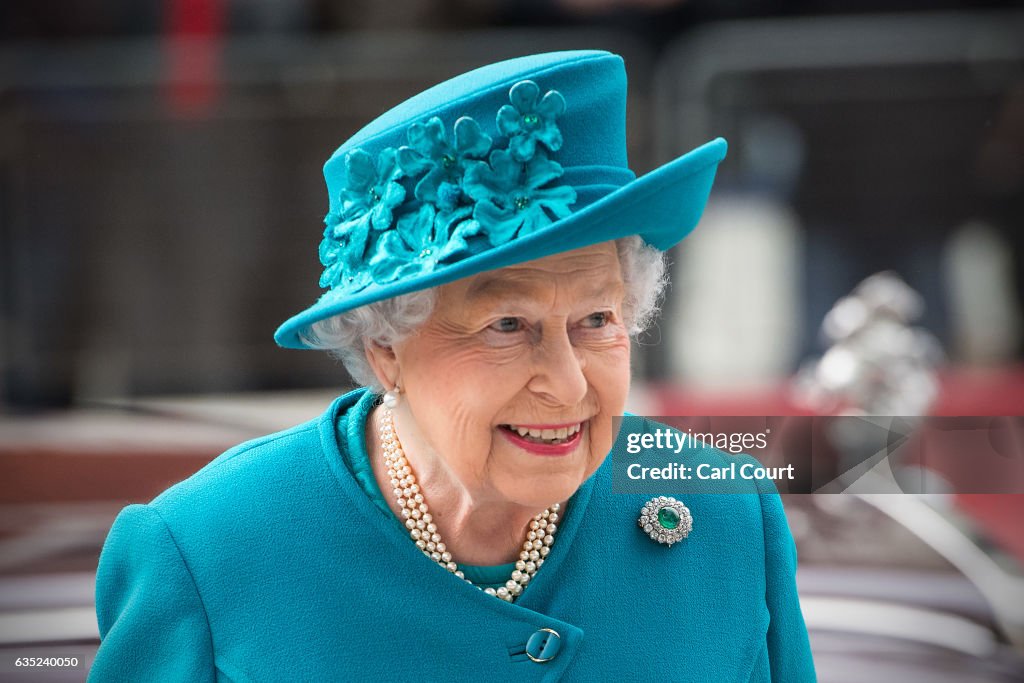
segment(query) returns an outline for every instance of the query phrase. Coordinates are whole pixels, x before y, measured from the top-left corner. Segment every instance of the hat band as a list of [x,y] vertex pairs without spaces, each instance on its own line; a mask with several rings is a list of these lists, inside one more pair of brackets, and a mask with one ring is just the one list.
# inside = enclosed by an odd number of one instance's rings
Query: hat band
[[613,185],[621,187],[635,180],[636,176],[630,169],[619,166],[601,165],[580,165],[578,166],[563,166],[563,173],[558,180],[577,188],[592,185]]
[[565,167],[560,180],[573,187],[576,193],[576,200],[572,206],[573,212],[578,211],[626,185],[635,180],[635,174],[627,168],[616,166],[588,165],[584,166]]
[[[563,167],[563,173],[560,180],[576,189],[577,198],[572,208],[576,211],[586,206],[635,180],[637,176],[630,169],[617,166],[591,165],[582,165],[570,167]],[[329,164],[325,170],[329,187],[344,183],[344,167]],[[332,211],[336,200],[332,198]]]

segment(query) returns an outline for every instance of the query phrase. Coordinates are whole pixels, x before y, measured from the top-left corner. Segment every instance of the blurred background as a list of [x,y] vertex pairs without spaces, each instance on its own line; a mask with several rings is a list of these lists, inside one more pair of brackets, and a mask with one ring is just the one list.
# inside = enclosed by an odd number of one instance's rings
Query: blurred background
[[[0,655],[78,655],[85,665],[77,671],[34,673],[24,680],[81,680],[98,644],[92,594],[97,555],[116,512],[127,503],[147,501],[233,444],[311,418],[351,384],[341,367],[324,354],[280,350],[271,341],[276,326],[319,296],[317,251],[327,204],[320,168],[335,148],[368,121],[430,85],[489,62],[536,52],[599,47],[624,56],[630,80],[630,164],[639,175],[718,135],[731,145],[701,227],[671,254],[673,282],[661,321],[636,346],[632,411],[649,415],[813,415],[846,411],[888,415],[1006,416],[1009,443],[1024,444],[1024,14],[1010,3],[804,0],[784,4],[753,0],[331,0],[37,0],[0,6]],[[799,580],[821,681],[1021,681],[1024,673],[1024,495],[784,495],[801,559]],[[0,680],[18,680],[2,658]]]

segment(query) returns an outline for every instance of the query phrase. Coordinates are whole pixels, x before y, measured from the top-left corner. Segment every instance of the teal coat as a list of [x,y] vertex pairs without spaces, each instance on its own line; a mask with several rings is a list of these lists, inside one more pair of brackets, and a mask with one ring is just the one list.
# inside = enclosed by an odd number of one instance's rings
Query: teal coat
[[[337,431],[362,439],[363,423],[345,417],[365,389],[337,398],[324,415],[312,422],[235,447],[146,505],[128,505],[115,520],[102,553],[97,576],[97,614],[102,640],[89,681],[208,681],[582,681],[613,680],[686,682],[814,681],[814,669],[794,582],[796,552],[777,493],[763,489],[760,495],[706,495],[683,497],[695,521],[690,537],[670,548],[652,542],[635,523],[646,496],[612,494],[610,457],[568,502],[551,555],[515,603],[501,601],[458,579],[425,557],[399,526],[371,501],[345,464]],[[548,661],[537,663],[526,656],[527,645],[538,630],[546,630]]]

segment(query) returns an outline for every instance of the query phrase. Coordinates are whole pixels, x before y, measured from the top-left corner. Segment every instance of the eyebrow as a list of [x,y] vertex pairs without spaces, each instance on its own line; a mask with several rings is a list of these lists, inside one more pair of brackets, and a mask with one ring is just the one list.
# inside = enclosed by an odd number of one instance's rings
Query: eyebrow
[[[466,301],[514,299],[528,298],[539,286],[520,281],[493,276],[482,278],[472,284],[466,292]],[[581,294],[581,298],[595,298],[609,291],[622,286],[621,280],[603,278],[591,280]]]

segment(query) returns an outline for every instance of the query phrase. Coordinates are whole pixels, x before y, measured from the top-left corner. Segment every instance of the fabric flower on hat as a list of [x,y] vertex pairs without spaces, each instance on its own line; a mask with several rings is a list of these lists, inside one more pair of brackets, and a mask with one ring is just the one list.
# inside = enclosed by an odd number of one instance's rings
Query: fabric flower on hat
[[377,230],[385,230],[391,225],[393,218],[393,210],[403,202],[407,192],[399,181],[402,176],[402,172],[397,163],[396,152],[393,148],[386,148],[379,153],[375,164],[372,155],[360,149],[349,152],[346,157],[346,187],[341,193],[341,221],[338,226],[339,230],[346,231],[348,222],[363,220],[369,220],[372,227]]
[[510,150],[494,150],[489,157],[489,163],[475,161],[467,170],[464,181],[464,190],[476,202],[472,215],[493,246],[504,244],[514,237],[527,235],[571,213],[570,207],[576,200],[575,190],[569,185],[542,187],[562,175],[564,169],[540,150],[525,164],[514,159]]
[[433,117],[424,124],[414,123],[408,130],[409,145],[398,148],[397,161],[402,171],[411,178],[426,173],[416,186],[414,192],[416,199],[436,204],[443,210],[453,210],[458,203],[460,196],[460,187],[466,159],[483,159],[491,148],[492,138],[484,133],[478,123],[470,117],[461,117],[455,123],[453,131],[453,142],[448,141],[443,123],[439,117]]
[[[325,266],[319,283],[322,288],[341,288],[345,290],[361,289],[371,283],[371,278],[361,266],[360,260],[364,252],[370,223],[364,221],[339,240],[326,234],[321,242],[319,249],[320,262]],[[329,226],[325,232],[333,232],[333,227]]]
[[379,154],[375,163],[371,155],[359,148],[346,155],[346,187],[342,191],[339,211],[328,214],[325,220],[327,226],[320,247],[320,259],[325,268],[320,280],[321,287],[334,287],[345,284],[346,288],[366,285],[370,279],[360,269],[371,229],[383,231],[390,227],[394,219],[394,211],[405,199],[406,191],[399,181],[403,174],[396,162],[396,150],[388,147]]
[[538,142],[542,143],[549,151],[558,151],[562,145],[562,135],[555,122],[556,118],[565,112],[566,104],[562,95],[558,91],[550,90],[538,101],[540,87],[533,81],[525,80],[513,85],[508,96],[512,105],[503,105],[497,114],[496,124],[499,132],[509,138],[509,151],[516,160],[524,162],[532,158]]
[[385,284],[405,277],[433,271],[439,263],[463,255],[469,248],[466,239],[474,235],[480,229],[474,220],[465,220],[471,208],[465,207],[453,213],[438,212],[434,206],[424,202],[417,211],[400,217],[395,229],[385,232],[378,241],[369,262],[372,280],[380,284]]

